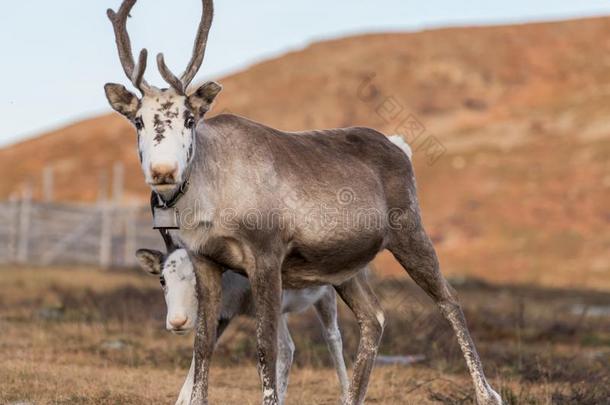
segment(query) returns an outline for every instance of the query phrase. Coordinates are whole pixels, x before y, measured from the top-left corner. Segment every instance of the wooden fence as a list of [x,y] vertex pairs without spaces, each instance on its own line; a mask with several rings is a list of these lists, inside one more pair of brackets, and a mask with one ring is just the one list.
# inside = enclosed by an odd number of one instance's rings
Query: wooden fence
[[120,206],[107,202],[93,205],[33,202],[27,195],[19,200],[0,202],[0,263],[11,263],[46,266],[51,265],[95,265],[105,268],[131,266],[135,265],[135,250],[142,247],[160,248],[164,245],[157,231],[152,230],[150,209],[146,206]]

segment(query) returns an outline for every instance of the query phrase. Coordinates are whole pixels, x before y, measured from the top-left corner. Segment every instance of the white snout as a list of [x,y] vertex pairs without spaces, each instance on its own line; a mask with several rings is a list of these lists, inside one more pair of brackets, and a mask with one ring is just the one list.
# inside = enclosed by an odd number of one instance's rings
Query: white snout
[[169,322],[173,329],[182,329],[182,328],[187,322],[188,318],[184,316],[178,316],[169,320]]
[[185,314],[175,315],[171,315],[168,311],[168,315],[166,321],[166,329],[171,332],[177,334],[185,334],[191,331],[194,327],[193,319]]
[[[166,302],[168,310],[166,321],[166,328],[170,331],[176,333],[186,333],[193,329],[197,316],[197,301],[195,295],[195,288],[183,288],[171,294],[166,294]],[[168,282],[166,288],[171,289],[172,285]]]
[[142,165],[146,180],[149,185],[156,188],[168,188],[180,183],[182,179],[184,171],[187,165],[187,153],[186,145],[184,146],[176,140],[172,139],[166,139],[156,146],[148,147],[141,145]]

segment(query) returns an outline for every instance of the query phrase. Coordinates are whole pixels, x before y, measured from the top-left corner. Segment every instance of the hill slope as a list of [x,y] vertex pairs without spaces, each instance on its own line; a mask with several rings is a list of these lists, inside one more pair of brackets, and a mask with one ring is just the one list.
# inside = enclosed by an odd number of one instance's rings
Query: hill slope
[[[610,286],[610,212],[610,125],[607,117],[610,103],[610,18],[601,18],[553,23],[474,28],[454,28],[403,34],[366,35],[319,43],[220,80],[225,87],[214,112],[231,111],[285,130],[362,125],[374,127],[388,134],[404,133],[416,151],[414,157],[425,219],[441,253],[447,273],[468,274],[503,281],[541,282],[548,285]],[[42,166],[52,163],[55,173],[57,199],[92,201],[97,198],[101,173],[109,171],[114,161],[123,161],[127,170],[126,199],[144,199],[147,194],[137,161],[134,132],[120,116],[112,114],[76,124],[0,151],[0,170],[7,174],[0,184],[0,197],[5,198],[25,181],[30,181],[38,194]],[[383,268],[394,268],[382,257]]]

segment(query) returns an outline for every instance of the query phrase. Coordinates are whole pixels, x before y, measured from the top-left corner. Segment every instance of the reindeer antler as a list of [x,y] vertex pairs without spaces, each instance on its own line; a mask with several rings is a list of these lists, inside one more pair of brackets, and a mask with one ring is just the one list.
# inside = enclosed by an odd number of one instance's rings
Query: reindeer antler
[[191,59],[184,73],[179,78],[171,72],[165,63],[164,58],[162,53],[158,54],[157,59],[158,67],[163,78],[177,91],[182,94],[186,93],[187,88],[194,78],[203,63],[208,38],[214,15],[214,11],[213,0],[202,0],[202,15],[194,45]]
[[108,17],[112,23],[115,35],[116,43],[121,63],[125,73],[135,87],[143,93],[147,92],[151,87],[143,78],[147,63],[147,49],[142,49],[139,55],[138,64],[135,65],[131,47],[131,42],[126,27],[127,19],[131,10],[135,4],[137,0],[125,0],[117,13],[110,9],[107,10]]

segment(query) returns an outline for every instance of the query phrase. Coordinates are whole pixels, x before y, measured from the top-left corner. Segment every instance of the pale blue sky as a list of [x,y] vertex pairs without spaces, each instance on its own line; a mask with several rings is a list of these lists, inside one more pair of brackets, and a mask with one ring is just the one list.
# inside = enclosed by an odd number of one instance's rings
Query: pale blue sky
[[[108,111],[102,88],[106,81],[127,83],[117,58],[111,26],[104,13],[107,7],[118,8],[120,0],[25,0],[4,2],[0,16],[0,73],[3,80],[0,96],[0,146],[33,136],[40,132]],[[610,14],[610,2],[598,0],[525,0],[498,1],[482,0],[428,0],[424,1],[398,0],[216,0],[216,15],[204,66],[197,79],[212,78],[242,69],[255,62],[303,47],[313,41],[364,32],[419,30],[432,27],[550,20]],[[134,9],[129,29],[136,53],[143,46],[149,49],[150,60],[147,78],[150,82],[161,84],[153,59],[157,51],[163,51],[170,66],[175,71],[181,71],[188,60],[202,4],[197,0],[140,0]]]

